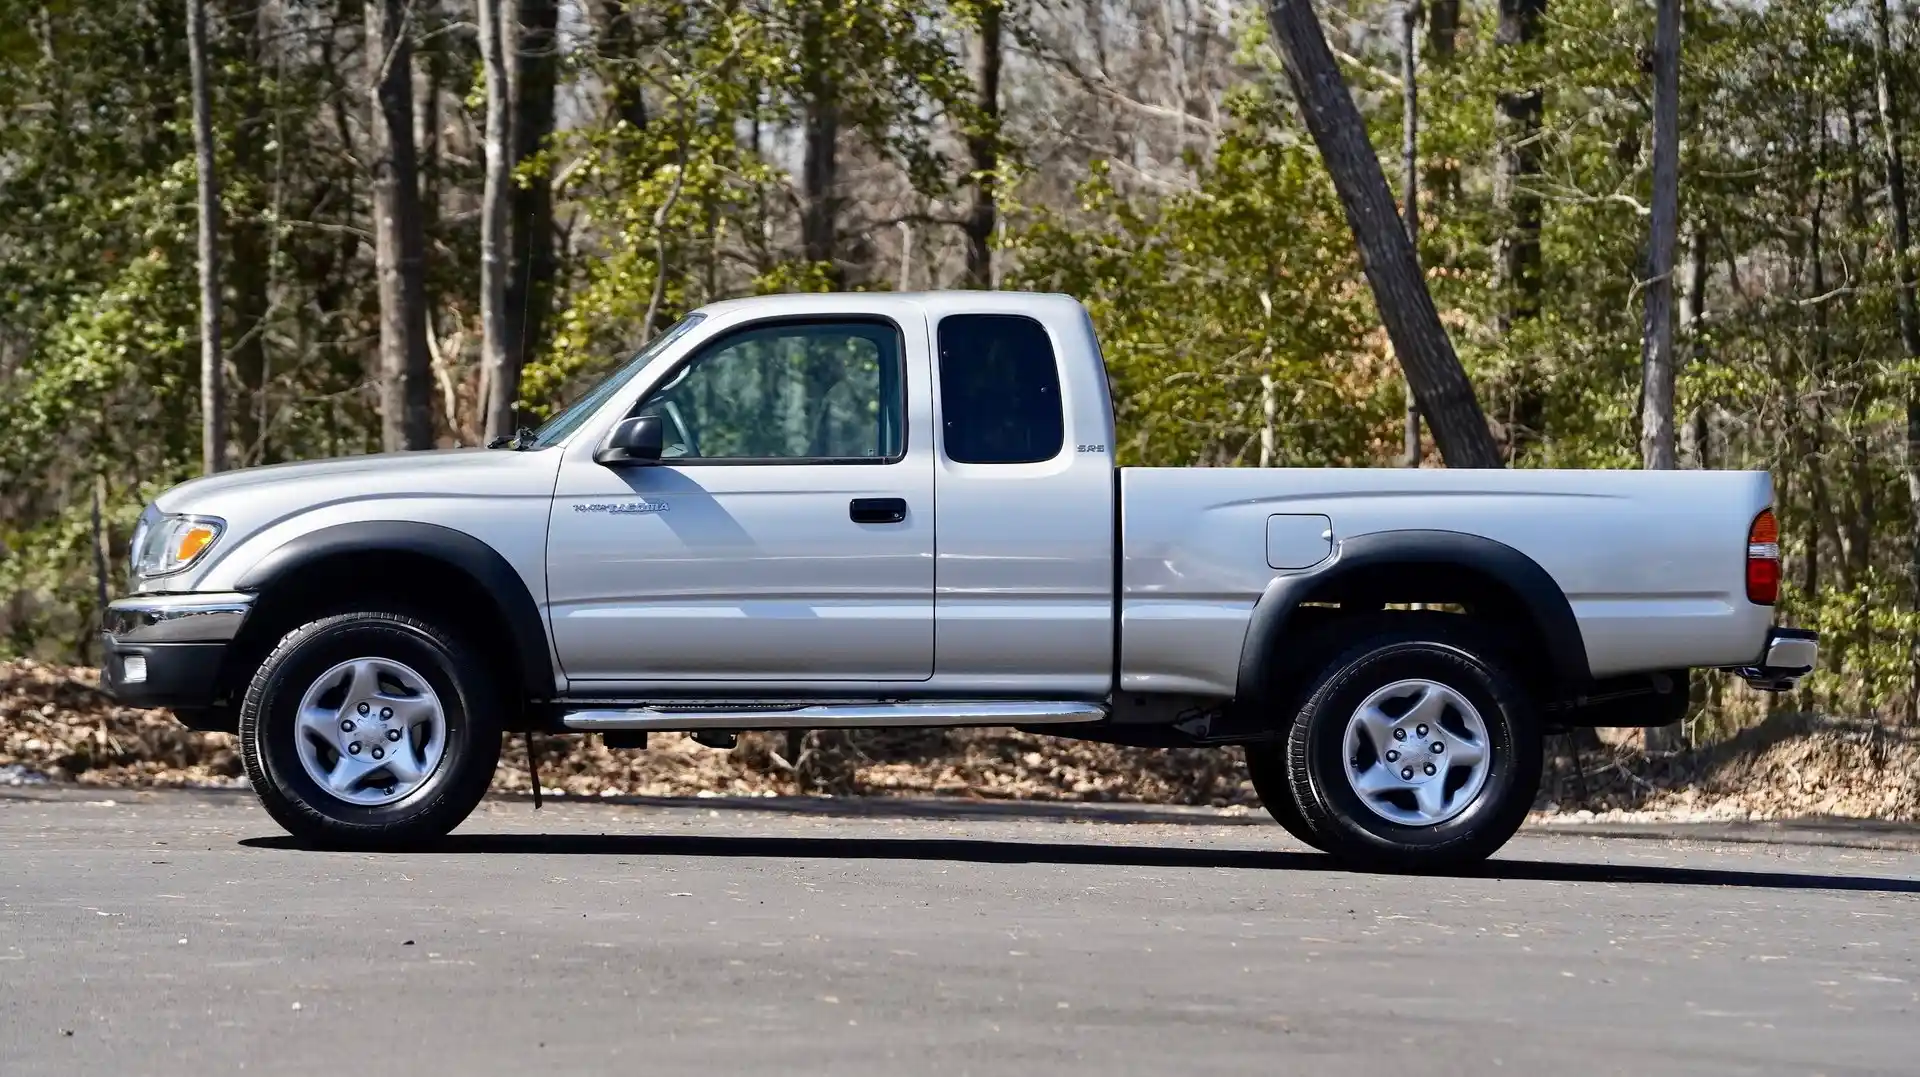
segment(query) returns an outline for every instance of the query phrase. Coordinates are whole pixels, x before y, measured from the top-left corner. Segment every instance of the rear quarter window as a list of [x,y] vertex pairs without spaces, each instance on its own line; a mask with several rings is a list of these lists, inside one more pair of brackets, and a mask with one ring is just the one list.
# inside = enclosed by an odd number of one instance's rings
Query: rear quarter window
[[938,348],[942,447],[947,458],[959,463],[992,464],[1032,463],[1054,459],[1064,447],[1064,416],[1057,362],[1048,334],[1040,322],[1019,315],[967,314],[947,316],[938,325]]

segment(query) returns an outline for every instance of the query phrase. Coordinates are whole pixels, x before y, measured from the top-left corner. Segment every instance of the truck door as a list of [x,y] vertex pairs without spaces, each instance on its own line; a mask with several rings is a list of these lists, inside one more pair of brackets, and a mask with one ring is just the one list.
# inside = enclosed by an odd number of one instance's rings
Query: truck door
[[936,407],[941,440],[936,477],[940,513],[937,567],[938,683],[966,689],[1025,694],[1031,698],[1104,699],[1114,686],[1114,493],[1111,415],[1100,357],[1084,310],[1063,297],[1005,297],[965,292],[932,311],[937,352]]
[[642,398],[633,413],[662,415],[667,445],[660,465],[611,469],[592,462],[592,446],[570,446],[559,475],[549,528],[548,573],[552,626],[558,657],[575,693],[626,682],[794,683],[814,692],[822,682],[915,681],[931,677],[934,654],[933,442],[926,329],[878,317],[841,315],[754,321],[712,339]]

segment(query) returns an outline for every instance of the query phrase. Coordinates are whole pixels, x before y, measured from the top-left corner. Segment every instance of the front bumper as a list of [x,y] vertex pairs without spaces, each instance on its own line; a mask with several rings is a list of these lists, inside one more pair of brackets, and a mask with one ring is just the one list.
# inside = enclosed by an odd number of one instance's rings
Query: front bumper
[[1769,629],[1765,646],[1757,663],[1750,666],[1736,667],[1735,672],[1754,688],[1765,691],[1780,692],[1793,690],[1800,678],[1812,672],[1818,661],[1818,632],[1805,629],[1774,627]]
[[108,607],[101,635],[103,686],[115,700],[128,706],[148,708],[201,709],[213,705],[228,644],[239,634],[255,598],[243,593],[145,595],[116,601]]

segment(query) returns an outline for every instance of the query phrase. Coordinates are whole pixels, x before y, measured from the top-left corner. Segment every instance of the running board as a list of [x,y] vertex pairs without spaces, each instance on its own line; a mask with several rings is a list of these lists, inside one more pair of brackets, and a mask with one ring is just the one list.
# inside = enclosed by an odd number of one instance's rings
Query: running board
[[929,702],[769,705],[749,707],[714,705],[705,709],[683,703],[625,709],[580,709],[562,713],[562,725],[576,731],[643,730],[649,731],[752,730],[799,728],[867,728],[1054,725],[1099,722],[1108,718],[1107,708],[1092,703],[1016,701]]

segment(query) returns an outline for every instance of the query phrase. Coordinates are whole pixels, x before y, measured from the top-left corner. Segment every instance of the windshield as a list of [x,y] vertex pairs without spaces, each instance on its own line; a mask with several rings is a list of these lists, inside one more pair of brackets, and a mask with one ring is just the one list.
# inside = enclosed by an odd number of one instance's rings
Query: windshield
[[704,315],[695,313],[687,316],[647,345],[622,367],[604,379],[571,405],[551,418],[533,433],[531,448],[545,448],[558,443],[572,433],[657,356],[694,326],[704,319]]

